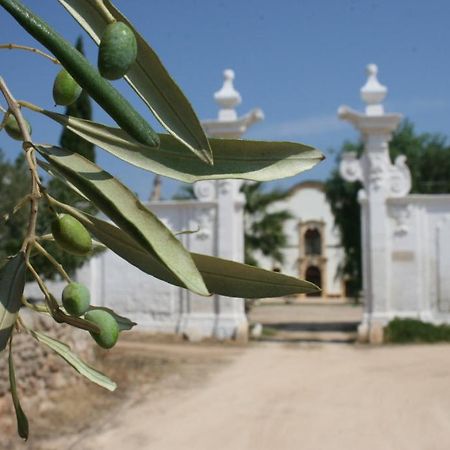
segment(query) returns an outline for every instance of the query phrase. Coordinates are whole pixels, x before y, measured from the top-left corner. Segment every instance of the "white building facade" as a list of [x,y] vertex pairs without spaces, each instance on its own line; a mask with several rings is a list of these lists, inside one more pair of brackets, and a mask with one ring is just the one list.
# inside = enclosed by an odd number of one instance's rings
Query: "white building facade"
[[322,290],[314,296],[320,297],[325,301],[345,298],[344,283],[339,271],[344,255],[340,242],[339,232],[334,225],[334,217],[326,197],[323,183],[318,181],[306,181],[299,183],[290,189],[289,195],[285,200],[272,204],[271,211],[287,210],[293,216],[284,223],[284,230],[287,240],[287,244],[282,250],[284,260],[282,264],[276,263],[260,254],[256,255],[263,268],[275,270],[310,281],[320,286]]

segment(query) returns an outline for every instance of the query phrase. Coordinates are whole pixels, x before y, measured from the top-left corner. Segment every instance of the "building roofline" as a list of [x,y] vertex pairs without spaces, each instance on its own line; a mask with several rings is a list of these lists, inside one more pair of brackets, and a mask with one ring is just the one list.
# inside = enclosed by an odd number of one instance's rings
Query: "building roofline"
[[324,182],[317,180],[305,180],[293,186],[289,189],[289,195],[291,195],[300,190],[309,188],[310,189],[314,189],[318,190],[322,192],[325,192],[325,186]]

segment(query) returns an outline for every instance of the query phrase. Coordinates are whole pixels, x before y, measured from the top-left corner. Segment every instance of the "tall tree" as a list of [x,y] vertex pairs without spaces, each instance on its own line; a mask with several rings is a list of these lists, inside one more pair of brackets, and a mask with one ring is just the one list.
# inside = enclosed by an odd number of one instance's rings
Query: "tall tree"
[[[390,145],[390,156],[392,161],[400,154],[406,155],[412,178],[412,193],[434,194],[450,192],[450,148],[445,137],[439,134],[417,133],[411,121],[405,120],[394,135]],[[345,251],[345,259],[339,271],[347,282],[347,291],[349,295],[356,296],[361,289],[362,284],[360,207],[357,198],[357,193],[362,187],[360,183],[350,183],[343,180],[336,169],[330,174],[325,186],[326,194],[335,218],[335,224],[340,231],[342,244]],[[354,151],[360,156],[363,150],[363,142],[345,142],[338,155],[338,162],[343,152]]]
[[[51,195],[64,203],[72,205],[88,213],[95,214],[96,210],[91,204],[87,202],[80,196],[68,188],[66,184],[56,178],[52,178],[48,184],[47,189]],[[59,142],[61,147],[75,151],[90,160],[95,162],[95,149],[94,145],[82,139],[66,128],[63,128]],[[61,249],[53,243],[49,242],[45,246],[48,251],[61,263],[69,274],[71,274],[86,261],[86,257],[80,257],[69,254]],[[78,99],[73,103],[66,107],[65,114],[75,117],[89,120],[92,119],[92,108],[90,99],[87,93],[83,90]],[[35,263],[42,275],[47,278],[52,279],[56,274],[54,267],[41,255],[35,256]],[[41,213],[38,217],[38,231],[43,234],[48,233],[53,213],[49,210]],[[84,54],[84,49],[81,35],[77,40],[76,44],[76,48],[80,53]]]
[[267,191],[263,190],[261,183],[244,183],[240,189],[245,194],[246,201],[244,209],[245,221],[245,262],[248,264],[258,266],[258,262],[256,258],[258,250],[265,256],[271,259],[273,263],[278,263],[282,264],[284,260],[282,249],[287,243],[287,237],[284,231],[284,222],[292,217],[291,213],[284,209],[271,211],[271,207],[277,202],[285,200],[289,196],[289,191],[278,189]]
[[29,173],[23,155],[20,155],[14,162],[10,162],[5,159],[3,151],[0,149],[0,211],[4,214],[9,214],[8,218],[2,217],[0,221],[0,265],[8,255],[15,254],[19,249],[25,232],[29,206],[27,202],[22,209],[13,214],[12,211],[16,204],[29,193]]

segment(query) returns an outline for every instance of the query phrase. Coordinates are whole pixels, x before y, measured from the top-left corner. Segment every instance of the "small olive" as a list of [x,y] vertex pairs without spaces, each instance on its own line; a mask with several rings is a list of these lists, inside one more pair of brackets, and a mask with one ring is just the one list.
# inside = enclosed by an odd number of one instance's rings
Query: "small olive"
[[72,254],[80,256],[84,256],[91,251],[92,245],[92,240],[90,234],[82,224],[75,218],[67,214],[62,214],[54,219],[51,225],[52,234],[57,244],[63,249]]
[[81,93],[82,89],[68,72],[63,68],[58,74],[55,79],[53,86],[53,98],[56,105],[62,105],[67,106],[73,103],[77,100]]
[[[18,123],[14,115],[10,114],[7,119],[5,125],[5,130],[10,137],[16,140],[23,140],[22,132],[21,131]],[[30,135],[31,135],[32,131],[32,129],[30,123],[25,119],[24,119]]]
[[106,27],[101,39],[99,47],[98,60],[98,68],[101,75],[105,78],[111,80],[115,80],[124,76],[136,59],[137,53],[137,45],[136,38],[133,31],[123,22],[115,22],[110,24]]
[[119,327],[115,319],[111,314],[106,311],[98,309],[94,309],[88,311],[84,316],[86,320],[91,322],[97,325],[100,329],[100,333],[89,332],[100,347],[107,349],[112,348],[116,343],[118,339],[119,333]]
[[64,289],[62,293],[62,303],[64,307],[68,314],[78,317],[82,315],[88,310],[90,303],[90,294],[88,288],[84,285],[80,283],[74,282],[70,282]]

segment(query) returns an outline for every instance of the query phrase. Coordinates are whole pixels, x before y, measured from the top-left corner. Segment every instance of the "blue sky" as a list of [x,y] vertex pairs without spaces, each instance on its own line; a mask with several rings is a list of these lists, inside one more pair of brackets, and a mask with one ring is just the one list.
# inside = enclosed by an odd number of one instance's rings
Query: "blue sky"
[[[374,62],[379,66],[379,80],[390,88],[385,109],[403,114],[415,123],[418,130],[450,135],[450,2],[446,0],[421,1],[291,0],[280,1],[232,0],[170,0],[116,0],[115,4],[126,14],[158,53],[168,69],[186,93],[201,119],[214,118],[218,112],[212,96],[222,85],[222,73],[225,68],[233,68],[236,73],[235,85],[244,100],[237,110],[243,115],[255,106],[263,109],[266,119],[248,131],[246,138],[299,141],[319,147],[328,157],[326,161],[303,175],[276,183],[287,187],[303,179],[324,179],[335,164],[331,149],[338,149],[344,140],[358,138],[351,126],[336,119],[336,110],[342,103],[360,109],[359,89],[365,81],[365,65]],[[51,87],[58,68],[44,59],[24,52],[0,50],[1,73],[16,97],[53,109]],[[97,155],[98,162],[125,182],[144,199],[148,197],[152,181],[152,175],[116,160],[98,149]],[[42,16],[73,43],[82,30],[56,1],[25,0],[26,4]],[[40,46],[30,39],[9,15],[0,10],[0,41]],[[37,142],[58,143],[59,129],[44,118],[29,113]],[[18,154],[19,145],[0,132],[0,146],[11,158]],[[88,59],[96,62],[96,48],[87,35],[85,41]],[[177,183],[164,179],[163,195],[169,198],[177,188]],[[94,120],[112,123],[99,107],[95,106]],[[122,80],[114,84],[133,100],[134,94]],[[136,100],[135,106],[154,123],[147,109]]]

